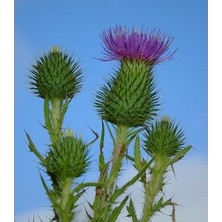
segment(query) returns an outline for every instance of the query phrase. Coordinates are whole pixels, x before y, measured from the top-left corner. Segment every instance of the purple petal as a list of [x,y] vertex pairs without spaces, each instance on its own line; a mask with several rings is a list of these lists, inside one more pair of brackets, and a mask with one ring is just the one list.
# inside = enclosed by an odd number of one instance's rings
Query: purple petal
[[168,61],[172,59],[175,52],[167,52],[173,40],[174,39],[165,33],[161,34],[161,32],[154,29],[149,32],[143,32],[143,29],[139,32],[132,28],[130,31],[127,27],[122,28],[121,26],[117,26],[114,28],[110,28],[102,32],[101,37],[103,43],[104,57],[99,60],[105,61],[118,60],[122,61],[123,60],[142,60],[150,63],[154,65],[161,62]]

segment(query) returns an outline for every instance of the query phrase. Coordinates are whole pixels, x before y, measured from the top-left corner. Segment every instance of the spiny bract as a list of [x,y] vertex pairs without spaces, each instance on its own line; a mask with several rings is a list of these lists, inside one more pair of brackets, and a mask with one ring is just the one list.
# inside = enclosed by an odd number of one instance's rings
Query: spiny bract
[[173,156],[178,152],[183,149],[184,141],[185,140],[183,131],[179,127],[178,125],[177,125],[167,117],[163,117],[161,120],[157,121],[149,126],[147,129],[145,134],[144,149],[147,152],[152,156],[154,156],[158,154],[163,154],[169,157]]
[[65,53],[61,52],[58,48],[54,47],[53,49],[39,58],[32,66],[33,69],[31,71],[32,75],[28,76],[31,80],[30,84],[33,91],[38,97],[50,99],[58,98],[62,100],[72,98],[76,93],[80,91],[81,87],[82,77],[82,72],[79,67],[78,63],[73,61],[72,57]]
[[102,87],[100,92],[97,93],[97,99],[95,103],[96,107],[101,118],[107,121],[117,125],[123,125],[128,127],[132,127],[144,125],[146,121],[148,121],[156,113],[158,104],[157,92],[155,90],[155,85],[152,72],[150,69],[148,64],[138,61],[131,62],[129,61],[121,62],[121,66],[116,75],[111,78],[107,83],[107,86]]
[[52,180],[55,174],[55,178],[59,181],[65,181],[65,179],[70,178],[77,178],[83,175],[86,171],[89,164],[89,158],[88,154],[89,154],[87,146],[82,140],[81,138],[77,138],[73,136],[66,136],[61,139],[61,140],[59,145],[52,145],[52,148],[49,152],[46,159],[46,168],[48,173],[52,178]]

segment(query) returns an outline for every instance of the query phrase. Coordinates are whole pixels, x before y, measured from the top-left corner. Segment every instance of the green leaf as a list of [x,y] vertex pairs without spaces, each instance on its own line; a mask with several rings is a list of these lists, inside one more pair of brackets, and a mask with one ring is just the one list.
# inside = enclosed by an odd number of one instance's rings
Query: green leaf
[[131,161],[135,162],[135,158],[134,158],[131,156],[127,154],[125,154],[125,157]]
[[129,197],[130,196],[126,196],[119,206],[114,208],[114,209],[111,214],[107,222],[116,222],[117,219],[122,210],[126,203]]
[[160,211],[161,207],[162,209],[163,197],[161,197],[154,206],[154,211]]
[[59,125],[62,126],[62,125],[66,111],[68,110],[69,100],[70,99],[66,99],[64,104],[61,110],[59,121]]
[[82,190],[87,187],[101,187],[105,184],[101,183],[87,182],[89,183],[84,183],[80,184],[74,188],[72,192],[73,194],[76,193],[80,192]]
[[75,204],[81,196],[83,194],[81,193],[80,193],[76,195],[69,195],[69,198],[63,210],[65,212],[63,213],[67,215],[71,213],[72,213],[72,218],[74,215],[73,210],[78,207],[77,206],[76,204],[75,206]]
[[[64,209],[62,209],[62,207],[60,205],[60,200],[59,202],[57,198],[56,197],[56,196],[60,196],[60,194],[54,192],[49,189],[41,174],[40,175],[41,181],[45,190],[46,190],[46,192],[50,200],[57,215],[63,215],[64,213]],[[70,203],[71,202],[67,203],[70,204]]]
[[171,160],[171,164],[172,164],[183,158],[186,154],[192,147],[193,146],[187,146],[187,147],[177,152],[173,158]]
[[142,168],[141,160],[140,149],[140,140],[138,134],[136,137],[134,148],[135,165],[135,167],[139,172]]
[[32,152],[37,156],[43,166],[45,164],[45,160],[43,156],[39,153],[34,144],[32,141],[32,140],[28,133],[25,131],[27,139],[28,139],[29,144],[28,145],[31,152]]
[[88,200],[87,203],[92,210],[93,210],[93,204],[91,204]]
[[55,205],[56,207],[57,203],[53,195],[53,193],[48,187],[41,174],[40,173],[40,178],[44,188],[50,200],[54,207]]
[[100,142],[100,155],[102,152],[103,147],[104,149],[104,145],[105,131],[104,122],[102,119],[102,128],[101,135],[100,139],[101,137]]
[[99,136],[98,135],[95,131],[90,128],[90,129],[93,133],[95,135],[95,139],[94,139],[90,142],[87,144],[86,143],[86,147],[88,147],[92,144],[97,140]]
[[136,182],[138,181],[138,180],[145,172],[149,167],[153,161],[153,159],[150,160],[150,161],[146,163],[136,176],[134,177],[128,182],[120,188],[115,190],[113,195],[111,196],[110,201],[110,202],[114,203],[117,198],[125,192],[128,187],[132,185]]
[[[84,206],[86,214],[89,220],[92,221],[93,217],[89,214],[85,206]],[[88,202],[88,204],[89,204],[89,203]]]
[[115,143],[115,137],[113,135],[108,123],[105,121],[107,127],[113,142],[114,145]]
[[135,130],[131,130],[128,135],[128,139],[127,144],[128,146],[136,136],[138,136],[139,133],[146,129],[147,128],[144,127],[140,128],[134,131]]
[[44,113],[45,123],[45,127],[49,132],[50,134],[52,131],[52,127],[50,119],[50,112],[49,105],[49,101],[46,97],[44,100]]
[[163,201],[163,196],[162,196],[153,207],[153,212],[155,212],[159,211],[160,213],[161,209],[162,209],[166,207],[167,206],[175,204],[175,203],[172,202],[172,198],[169,199],[165,201]]
[[104,145],[105,132],[104,125],[104,121],[102,121],[102,127],[100,143],[100,147],[99,162],[99,169],[101,173],[105,165],[105,159],[103,151]]
[[105,164],[104,156],[105,155],[101,154],[99,156],[99,169],[101,173],[104,168]]
[[129,214],[128,215],[127,217],[131,217],[133,222],[139,222],[139,219],[138,221],[137,217],[134,205],[132,199],[130,199],[130,202],[128,207],[127,205],[127,210]]
[[100,174],[99,179],[98,181],[102,182],[106,181],[107,175],[108,169],[109,171],[109,166],[111,162],[110,160],[109,162],[107,162],[101,170]]

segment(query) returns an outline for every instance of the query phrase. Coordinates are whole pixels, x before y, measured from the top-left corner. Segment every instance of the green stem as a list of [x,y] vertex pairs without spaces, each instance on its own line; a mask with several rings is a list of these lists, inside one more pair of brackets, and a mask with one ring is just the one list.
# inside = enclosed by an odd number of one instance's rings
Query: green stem
[[116,182],[120,172],[122,164],[122,161],[126,152],[127,148],[127,141],[128,131],[128,127],[124,126],[118,126],[116,132],[116,141],[115,141],[113,153],[112,158],[112,165],[109,177],[109,188],[108,192],[109,198],[113,193],[115,188]]
[[52,108],[51,112],[52,116],[52,122],[53,128],[58,130],[59,128],[60,130],[60,126],[59,122],[61,113],[61,100],[56,98],[57,99],[53,99],[52,102]]
[[72,178],[68,178],[64,183],[64,185],[62,189],[62,193],[61,198],[62,202],[61,200],[61,207],[64,209],[66,205],[70,195],[72,192],[71,193],[72,180],[73,180]]
[[73,208],[73,204],[69,204],[73,201],[70,199],[73,199],[72,190],[72,178],[67,178],[64,182],[62,187],[61,194],[59,198],[58,205],[58,209],[56,206],[55,208],[55,212],[58,222],[71,222],[73,218],[73,211],[72,213]]
[[114,148],[113,148],[111,168],[109,175],[107,174],[108,168],[107,168],[109,165],[103,167],[103,169],[100,173],[99,183],[100,182],[104,183],[104,186],[100,187],[97,187],[96,192],[95,199],[93,205],[94,216],[91,220],[91,221],[96,222],[100,221],[103,222],[107,221],[109,219],[112,208],[113,203],[110,202],[110,199],[113,194],[115,190],[115,185],[122,165],[122,161],[127,148],[127,143],[128,127],[124,126],[118,126],[116,132],[116,138],[114,144]]
[[151,217],[154,215],[155,211],[154,206],[156,198],[159,193],[162,189],[164,184],[164,175],[166,172],[168,165],[168,160],[166,160],[161,154],[160,156],[156,156],[154,160],[154,166],[153,166],[150,180],[148,182],[146,177],[145,176],[143,182],[145,193],[145,197],[142,215],[141,222],[150,222]]
[[108,218],[110,210],[110,205],[108,199],[107,191],[105,186],[101,188],[98,188],[97,186],[96,190],[95,201],[94,199],[93,208],[92,207],[94,214],[90,221],[93,222],[99,222],[97,221],[105,222]]
[[[72,191],[72,184],[73,180],[72,178],[68,178],[64,181],[59,181],[56,176],[54,174],[52,178],[51,176],[53,191],[53,193],[55,201],[53,205],[55,216],[56,221],[61,222],[70,222],[73,218],[73,212],[72,214],[74,197]],[[62,129],[63,119],[66,109],[67,111],[67,106],[64,110],[62,100],[58,98],[54,98],[50,100],[45,100],[44,107],[45,125],[50,135],[51,143],[55,149],[57,149],[57,145],[60,143],[62,134]]]
[[51,101],[52,105],[51,112],[51,117],[52,131],[54,132],[51,132],[52,136],[51,134],[52,143],[53,143],[57,144],[60,140],[61,136],[61,123],[60,118],[61,120],[61,115],[62,103],[60,99],[59,99],[56,98]]

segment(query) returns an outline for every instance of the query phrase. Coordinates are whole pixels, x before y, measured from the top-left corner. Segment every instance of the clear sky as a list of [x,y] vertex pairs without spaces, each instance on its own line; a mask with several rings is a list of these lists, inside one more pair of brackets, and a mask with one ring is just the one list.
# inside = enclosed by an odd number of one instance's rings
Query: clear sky
[[[102,0],[93,1],[87,0],[37,0],[15,0],[15,63],[15,173],[15,219],[22,215],[35,212],[42,209],[47,209],[49,203],[41,184],[39,176],[37,160],[28,150],[24,130],[28,131],[36,145],[42,152],[46,152],[48,139],[46,132],[41,126],[43,122],[42,100],[34,96],[30,90],[28,76],[31,65],[37,57],[55,45],[59,46],[77,59],[84,72],[84,84],[83,89],[71,103],[64,126],[71,128],[89,141],[93,136],[89,127],[98,132],[100,131],[100,122],[93,104],[96,92],[116,66],[119,65],[115,62],[102,62],[94,59],[102,56],[101,41],[99,35],[103,29],[115,26],[116,24],[131,27],[150,29],[155,28],[170,34],[175,37],[171,49],[178,49],[173,60],[156,66],[155,71],[161,98],[161,108],[160,115],[168,114],[179,122],[185,130],[188,144],[191,144],[194,148],[189,154],[184,161],[185,168],[192,163],[196,167],[193,172],[188,168],[191,173],[203,172],[202,181],[207,188],[207,172],[206,168],[208,151],[207,146],[207,77],[207,0],[188,0],[184,1],[174,0],[112,0],[108,1]],[[98,148],[98,142],[92,146],[92,155],[95,161]],[[202,192],[197,195],[206,197],[207,193]],[[95,175],[96,169],[91,169],[91,175]],[[196,166],[197,162],[202,164]],[[180,172],[185,172],[184,168]],[[180,180],[184,180],[181,175]]]

